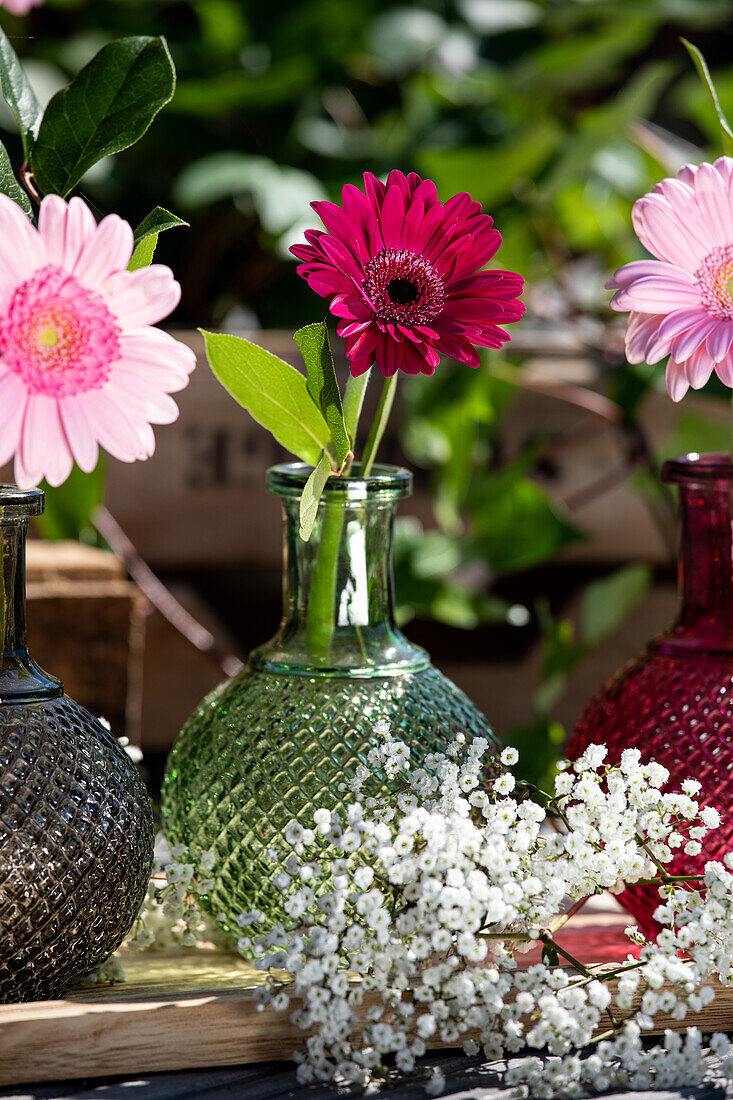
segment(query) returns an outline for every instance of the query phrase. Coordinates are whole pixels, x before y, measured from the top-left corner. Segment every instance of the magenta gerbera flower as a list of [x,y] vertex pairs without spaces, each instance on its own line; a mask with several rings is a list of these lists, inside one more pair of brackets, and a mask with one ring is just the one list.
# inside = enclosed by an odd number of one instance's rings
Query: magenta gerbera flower
[[733,385],[733,158],[723,157],[710,164],[684,166],[674,179],[665,179],[635,204],[633,211],[634,228],[641,242],[656,259],[631,262],[617,271],[606,287],[617,291],[610,305],[618,311],[630,311],[626,337],[626,355],[630,363],[656,363],[669,356],[665,380],[671,397],[678,402],[692,385],[696,390],[705,384],[714,370],[727,387]]
[[401,370],[409,374],[432,374],[442,353],[476,368],[481,361],[475,345],[498,348],[510,338],[501,325],[519,320],[526,309],[517,299],[523,288],[523,279],[512,271],[482,270],[495,254],[502,238],[479,204],[464,193],[440,203],[434,182],[393,170],[385,185],[368,173],[364,175],[364,192],[349,184],[342,189],[342,206],[323,201],[312,204],[326,228],[305,233],[307,244],[293,246],[291,252],[303,262],[297,269],[316,293],[331,299],[330,310],[340,321],[337,332],[344,338],[353,376],[361,375],[375,363],[386,378]]
[[0,466],[15,455],[15,477],[20,487],[32,487],[45,478],[54,486],[68,478],[74,459],[85,472],[96,466],[99,444],[120,461],[148,458],[156,446],[151,424],[166,424],[176,419],[179,410],[169,394],[185,388],[196,358],[190,348],[151,326],[166,317],[179,302],[180,288],[169,268],[159,264],[127,271],[133,248],[133,233],[128,223],[111,214],[98,224],[83,200],[74,197],[68,204],[56,195],[42,200],[37,230],[16,203],[0,193]]

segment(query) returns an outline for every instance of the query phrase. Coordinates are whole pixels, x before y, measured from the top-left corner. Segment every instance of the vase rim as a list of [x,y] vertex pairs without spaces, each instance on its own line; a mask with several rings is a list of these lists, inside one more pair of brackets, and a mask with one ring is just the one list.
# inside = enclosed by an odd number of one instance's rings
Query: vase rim
[[[393,465],[375,464],[367,478],[358,477],[360,463],[353,463],[349,477],[329,476],[322,495],[330,500],[350,501],[373,500],[398,500],[411,495],[413,479],[411,472],[405,468]],[[283,498],[299,498],[313,467],[306,463],[295,462],[275,465],[267,470],[266,483],[268,491]]]
[[667,460],[662,464],[661,476],[663,481],[669,483],[692,483],[700,481],[733,481],[733,462],[730,454],[723,452],[691,452]]
[[0,520],[12,520],[41,515],[44,511],[45,493],[39,489],[24,490],[15,484],[0,483]]

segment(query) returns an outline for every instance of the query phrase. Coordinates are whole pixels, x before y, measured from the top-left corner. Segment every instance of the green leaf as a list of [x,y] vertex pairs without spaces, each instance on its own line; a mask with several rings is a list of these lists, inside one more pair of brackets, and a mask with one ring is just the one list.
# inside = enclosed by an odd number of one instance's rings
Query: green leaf
[[289,451],[310,465],[317,465],[330,440],[328,425],[309,394],[305,378],[293,367],[264,349],[242,338],[201,330],[205,340],[208,360],[215,375],[228,392]]
[[0,28],[0,85],[4,97],[17,120],[21,136],[25,157],[28,158],[38,132],[43,112],[24,70],[9,40]]
[[609,575],[589,584],[584,593],[581,611],[581,629],[583,640],[590,646],[596,646],[622,623],[633,608],[644,596],[648,590],[651,582],[651,570],[647,565],[633,564],[615,571]]
[[324,449],[317,464],[311,473],[305,485],[301,496],[299,513],[300,519],[299,534],[301,539],[306,542],[310,539],[318,512],[318,506],[325,486],[332,471],[330,458]]
[[134,144],[145,134],[155,116],[172,97],[175,89],[175,71],[165,40],[159,37],[129,37],[112,42],[102,48],[69,85],[54,95],[45,111],[31,155],[31,163],[37,185],[43,193],[68,194],[95,163]]
[[351,453],[351,441],[345,425],[343,408],[329,343],[327,327],[324,321],[303,327],[295,333],[293,339],[301,352],[307,371],[307,389],[316,405],[320,410],[329,427],[338,468],[341,469]]
[[416,154],[416,167],[422,175],[435,180],[440,193],[450,194],[467,191],[485,206],[491,207],[512,197],[521,181],[534,181],[539,177],[547,161],[562,148],[562,143],[565,138],[554,119],[539,119],[527,127],[514,129],[506,140],[491,146],[436,148],[425,148]]
[[348,436],[354,446],[367,385],[371,374],[371,369],[356,377],[350,376],[345,388],[343,403],[344,420]]
[[716,89],[711,77],[705,58],[699,49],[684,37],[680,40],[689,53],[703,83],[707,88],[722,134],[723,152],[727,155],[733,154],[733,132],[721,107]]
[[494,475],[485,472],[473,492],[470,508],[474,526],[474,549],[498,571],[509,572],[527,569],[548,559],[564,546],[583,538],[582,533],[566,517],[561,514],[538,485],[521,475],[518,469],[510,467]]
[[33,210],[28,194],[19,184],[13,172],[12,166],[5,146],[0,142],[0,191],[5,194],[18,204],[29,217],[33,217]]
[[149,265],[153,260],[160,233],[169,229],[179,227],[187,227],[188,223],[179,218],[162,207],[158,206],[142,221],[135,231],[134,235],[135,247],[128,267],[131,271]]
[[53,488],[43,483],[46,495],[45,512],[34,521],[43,538],[54,540],[63,539],[95,543],[99,541],[92,524],[92,514],[103,502],[105,493],[106,473],[104,462],[101,458],[93,472],[85,473],[75,464],[67,481],[58,487]]

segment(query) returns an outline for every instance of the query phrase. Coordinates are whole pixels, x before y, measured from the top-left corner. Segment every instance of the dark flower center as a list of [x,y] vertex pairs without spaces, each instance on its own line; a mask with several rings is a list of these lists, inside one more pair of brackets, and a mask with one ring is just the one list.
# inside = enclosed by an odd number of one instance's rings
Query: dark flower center
[[419,295],[419,290],[415,283],[409,279],[397,277],[392,279],[387,283],[386,290],[391,301],[398,305],[408,305],[415,301]]
[[444,300],[443,281],[425,257],[405,250],[384,249],[369,262],[364,271],[363,291],[378,320],[384,324],[397,324],[409,327],[427,324],[442,311]]

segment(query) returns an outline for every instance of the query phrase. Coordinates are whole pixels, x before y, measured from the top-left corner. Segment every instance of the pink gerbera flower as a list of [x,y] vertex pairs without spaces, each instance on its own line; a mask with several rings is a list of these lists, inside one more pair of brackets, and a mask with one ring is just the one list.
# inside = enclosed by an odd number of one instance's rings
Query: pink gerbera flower
[[724,156],[713,163],[682,167],[676,178],[663,180],[653,191],[636,202],[633,211],[634,226],[641,243],[658,259],[637,261],[623,266],[606,285],[617,292],[610,303],[615,310],[631,311],[626,334],[626,355],[630,363],[656,363],[669,355],[665,381],[672,399],[679,402],[690,386],[697,389],[706,383],[714,369],[726,386],[733,385],[733,159]]
[[0,0],[0,8],[4,8],[16,15],[25,15],[33,8],[41,5],[45,0]]
[[83,200],[74,197],[68,204],[56,195],[42,200],[37,230],[14,201],[0,194],[0,466],[15,455],[15,478],[21,487],[32,487],[45,477],[54,486],[68,478],[74,459],[85,472],[95,468],[99,444],[122,462],[148,458],[156,446],[151,425],[175,421],[179,410],[169,394],[184,388],[195,365],[194,352],[162,331],[149,327],[167,316],[180,300],[180,289],[169,268],[157,264],[131,272],[127,270],[134,244],[131,226],[114,214],[97,223]]
[[439,202],[434,182],[393,170],[385,185],[368,172],[364,177],[364,192],[349,184],[342,189],[342,207],[326,201],[312,203],[327,231],[306,231],[307,244],[293,246],[291,250],[302,262],[297,271],[319,295],[331,298],[330,311],[341,320],[337,332],[344,337],[352,375],[361,375],[375,363],[387,378],[398,372],[432,374],[442,353],[476,368],[481,361],[474,344],[498,349],[510,336],[499,326],[520,319],[526,307],[516,299],[523,289],[523,278],[511,272],[481,270],[495,254],[502,240],[491,219],[468,194],[459,194],[445,203]]

